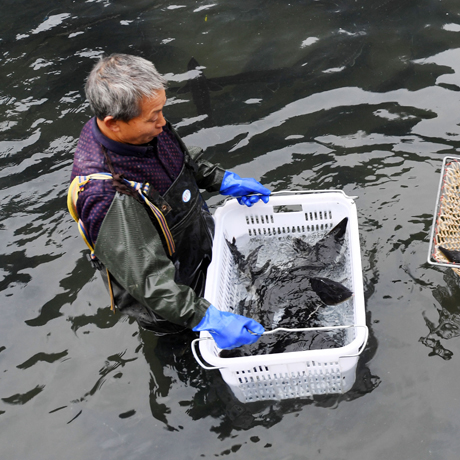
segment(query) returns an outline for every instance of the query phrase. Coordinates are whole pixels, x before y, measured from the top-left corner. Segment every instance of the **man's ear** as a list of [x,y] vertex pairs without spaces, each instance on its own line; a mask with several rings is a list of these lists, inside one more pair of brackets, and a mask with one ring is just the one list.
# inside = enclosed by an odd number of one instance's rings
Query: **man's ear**
[[111,116],[107,116],[102,120],[101,121],[102,123],[106,129],[112,132],[119,132],[120,128],[119,130],[118,120],[116,120]]

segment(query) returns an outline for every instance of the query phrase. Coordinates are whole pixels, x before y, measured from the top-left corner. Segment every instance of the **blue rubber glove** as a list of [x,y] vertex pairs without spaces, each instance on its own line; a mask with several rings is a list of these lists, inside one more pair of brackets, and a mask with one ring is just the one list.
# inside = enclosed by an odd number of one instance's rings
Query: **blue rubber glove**
[[[264,327],[256,321],[246,317],[228,312],[221,311],[210,305],[205,315],[199,324],[193,328],[193,331],[209,331],[219,348],[224,349],[230,349],[249,344],[255,343],[264,331]],[[257,335],[253,335],[248,331],[251,331]]]
[[[230,171],[226,171],[220,188],[220,193],[223,195],[229,195],[237,198],[238,202],[247,206],[250,207],[261,199],[264,203],[268,203],[271,191],[260,184],[259,182],[252,178],[242,178]],[[258,195],[246,196],[254,193]]]

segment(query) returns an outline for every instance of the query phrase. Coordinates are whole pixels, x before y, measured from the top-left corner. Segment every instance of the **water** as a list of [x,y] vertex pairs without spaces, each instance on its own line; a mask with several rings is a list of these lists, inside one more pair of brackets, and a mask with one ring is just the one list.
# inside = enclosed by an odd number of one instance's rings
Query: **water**
[[[459,146],[460,5],[454,0],[263,1],[173,2],[90,0],[84,2],[4,1],[1,19],[0,154],[1,228],[0,251],[0,457],[8,459],[80,459],[215,458],[296,459],[406,458],[451,460],[458,457],[460,421],[457,384],[460,372],[459,307],[460,284],[457,274],[426,264],[429,234],[442,157],[456,154]],[[151,59],[170,78],[168,117],[188,143],[204,147],[206,157],[241,175],[255,177],[272,190],[337,188],[357,197],[366,303],[371,339],[360,360],[355,387],[348,394],[243,406],[231,396],[217,371],[205,371],[196,364],[189,350],[190,336],[173,342],[157,339],[110,310],[107,294],[86,260],[87,251],[66,209],[66,191],[77,136],[90,115],[82,90],[85,77],[101,53],[135,52]],[[193,97],[186,80],[196,69],[187,70],[192,56],[209,82],[194,86],[194,95],[210,93],[209,99]],[[206,195],[213,210],[222,202],[222,197]]]

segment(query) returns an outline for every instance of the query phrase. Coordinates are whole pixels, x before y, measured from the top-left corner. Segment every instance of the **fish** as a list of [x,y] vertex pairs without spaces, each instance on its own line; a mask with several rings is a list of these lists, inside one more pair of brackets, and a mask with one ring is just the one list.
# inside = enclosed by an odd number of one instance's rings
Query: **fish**
[[441,246],[437,246],[440,251],[446,258],[449,262],[456,263],[460,263],[460,251],[456,250],[450,250]]
[[365,39],[361,35],[346,36],[339,34],[328,39],[316,46],[304,57],[291,66],[267,69],[250,69],[234,75],[227,75],[209,78],[204,75],[203,68],[193,56],[187,64],[187,70],[199,70],[199,75],[189,79],[185,85],[168,87],[169,92],[176,94],[190,93],[198,115],[206,115],[206,124],[213,124],[213,113],[211,101],[211,93],[223,91],[227,87],[237,87],[250,84],[263,85],[272,92],[276,91],[283,85],[289,85],[299,80],[312,84],[324,79],[333,79],[336,73],[354,66],[364,49]]
[[[315,244],[311,245],[300,239],[292,239],[294,250],[300,256],[289,262],[276,265],[269,259],[261,266],[256,265],[262,245],[257,246],[245,257],[236,245],[236,240],[226,241],[236,267],[239,279],[247,295],[240,300],[235,309],[237,313],[253,318],[269,330],[280,327],[291,328],[312,327],[320,310],[329,305],[337,305],[351,298],[354,292],[340,282],[320,275],[322,270],[330,269],[330,264],[336,263],[343,255],[343,249],[348,218],[345,218]],[[337,341],[330,338],[327,334],[315,332],[311,334],[301,333],[287,333],[262,336],[256,344],[245,346],[243,351],[230,353],[226,352],[221,356],[234,356],[240,352],[246,355],[293,351],[307,347],[326,347],[337,346]]]
[[250,252],[248,256],[246,257],[239,251],[236,245],[236,240],[237,239],[233,238],[232,242],[226,241],[232,255],[234,261],[240,273],[242,273],[246,278],[250,279],[251,283],[254,283],[255,279],[267,270],[270,264],[271,260],[268,260],[260,269],[256,269],[258,254],[263,245],[260,245]]
[[[337,305],[347,300],[353,295],[352,291],[341,283],[325,277],[313,276],[310,268],[300,267],[293,268],[271,265],[267,262],[262,269],[256,269],[249,277],[250,282],[246,289],[248,294],[238,305],[239,310],[250,315],[265,327],[281,326],[290,327],[305,327],[318,309],[327,305]],[[278,320],[274,321],[274,316],[278,314]],[[296,321],[294,326],[291,320]]]
[[190,91],[192,96],[192,100],[197,110],[197,115],[206,115],[207,119],[207,124],[213,124],[213,112],[211,104],[211,100],[210,91],[218,91],[222,89],[219,85],[214,84],[207,79],[203,72],[202,68],[193,56],[187,64],[187,71],[200,70],[199,75],[195,78],[189,80],[185,88],[177,94],[179,94],[183,92]]
[[[297,255],[295,259],[288,264],[291,269],[298,269],[302,268],[305,271],[311,270],[312,275],[326,269],[330,270],[331,264],[342,264],[345,260],[344,247],[348,218],[346,217],[337,224],[324,236],[312,246],[302,239],[297,237],[293,238],[293,248]],[[254,277],[259,276],[268,268],[270,261],[269,259],[263,267],[257,269],[256,265],[259,252],[262,247],[261,245],[252,250],[246,258],[236,246],[236,240],[233,238],[232,242],[226,241],[238,270],[244,274],[253,281]]]
[[348,218],[346,217],[337,224],[323,237],[313,245],[310,245],[300,238],[294,238],[294,248],[298,254],[298,258],[295,262],[297,266],[305,264],[313,269],[318,270],[330,267],[331,264],[337,264],[344,261],[344,248],[345,236],[348,222]]
[[319,309],[327,305],[336,305],[349,299],[353,292],[341,283],[322,277],[311,277],[302,270],[296,269],[292,270],[273,266],[267,272],[255,278],[254,282],[250,287],[250,295],[240,302],[239,309],[250,314],[266,328],[279,327],[306,327]]

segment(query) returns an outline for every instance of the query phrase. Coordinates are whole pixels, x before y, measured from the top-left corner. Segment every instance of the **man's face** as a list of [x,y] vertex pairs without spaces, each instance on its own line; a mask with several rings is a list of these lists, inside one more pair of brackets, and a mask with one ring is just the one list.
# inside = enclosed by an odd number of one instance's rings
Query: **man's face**
[[141,103],[141,114],[127,122],[117,120],[118,131],[116,134],[119,142],[137,145],[145,144],[151,141],[161,133],[166,123],[162,111],[166,101],[166,93],[163,89],[156,92],[156,95],[150,98],[144,98]]

